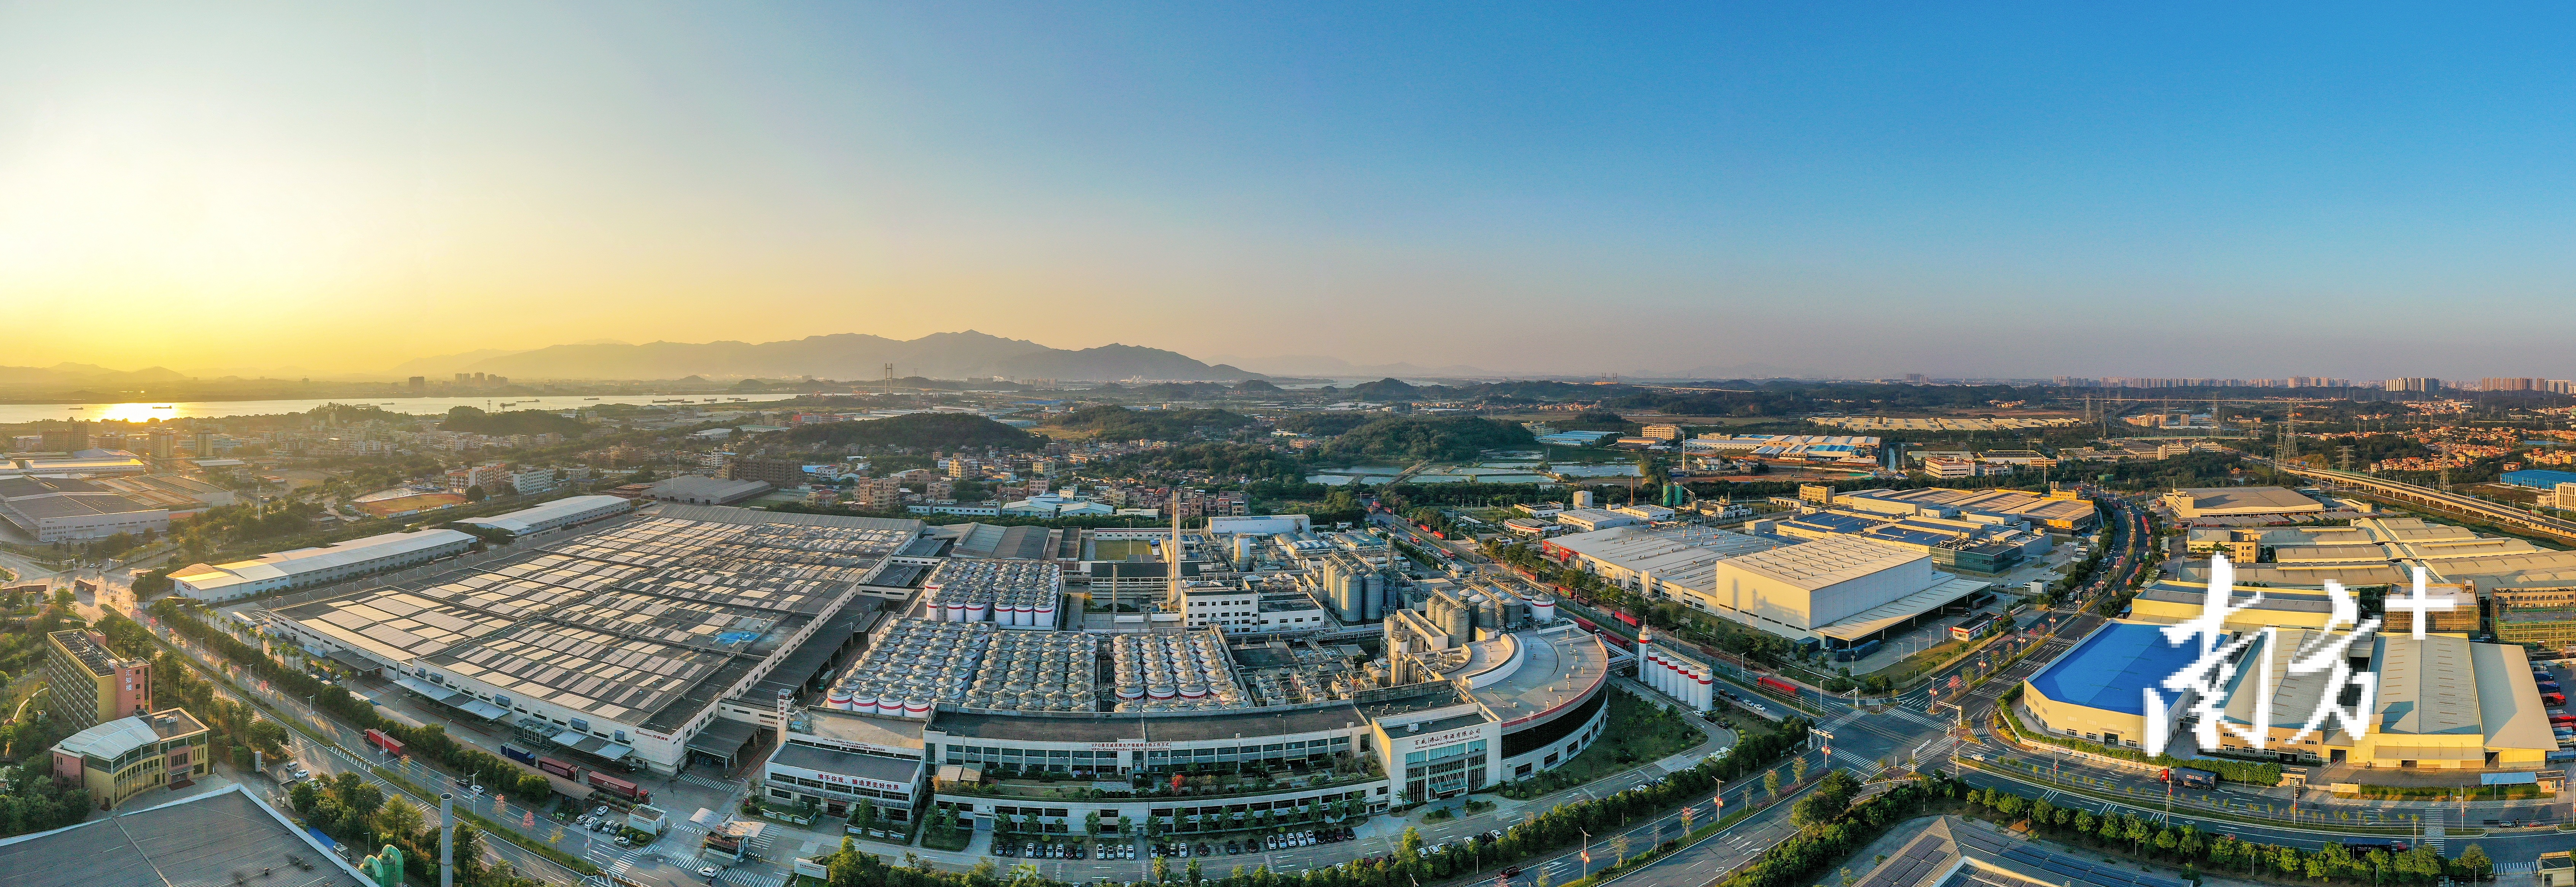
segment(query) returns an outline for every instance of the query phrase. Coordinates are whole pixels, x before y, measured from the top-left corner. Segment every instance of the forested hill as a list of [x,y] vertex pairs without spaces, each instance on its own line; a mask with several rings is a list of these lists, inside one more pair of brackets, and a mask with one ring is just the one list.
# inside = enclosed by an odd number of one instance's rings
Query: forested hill
[[806,424],[777,434],[794,444],[840,446],[853,445],[923,449],[973,449],[996,448],[1014,450],[1036,449],[1044,440],[1041,436],[976,415],[960,413],[917,413],[887,418],[856,421]]

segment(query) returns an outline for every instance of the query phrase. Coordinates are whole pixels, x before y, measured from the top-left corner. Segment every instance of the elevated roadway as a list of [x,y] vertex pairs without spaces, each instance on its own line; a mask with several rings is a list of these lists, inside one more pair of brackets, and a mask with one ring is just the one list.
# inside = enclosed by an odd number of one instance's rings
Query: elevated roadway
[[2509,530],[2576,546],[2576,522],[2544,516],[2492,501],[2359,473],[2317,468],[2249,456],[2248,460],[2287,473],[2343,488],[2357,490],[2399,502],[2485,521]]

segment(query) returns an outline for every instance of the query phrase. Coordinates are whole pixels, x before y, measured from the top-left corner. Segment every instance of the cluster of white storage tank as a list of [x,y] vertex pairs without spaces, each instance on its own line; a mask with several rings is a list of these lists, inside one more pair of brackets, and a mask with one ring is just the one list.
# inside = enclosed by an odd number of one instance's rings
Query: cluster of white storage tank
[[984,659],[984,667],[967,688],[962,705],[969,708],[1032,712],[1085,712],[1098,710],[1095,674],[1098,657],[1097,641],[1086,633],[1055,633],[1037,634],[997,632]]
[[1215,629],[1169,634],[1119,635],[1112,642],[1116,710],[1124,712],[1207,711],[1247,707],[1247,701],[1234,675],[1228,647]]
[[960,559],[943,562],[924,583],[926,618],[939,622],[991,623],[1002,627],[1051,629],[1056,627],[1063,583],[1061,567],[1057,564],[1002,560]]
[[954,624],[907,618],[896,623],[827,691],[826,708],[882,716],[928,720],[936,704],[963,704],[998,631],[990,624]]
[[1714,684],[1714,670],[1708,664],[1680,654],[1653,643],[1651,633],[1640,632],[1640,680],[1648,686],[1701,712],[1708,711],[1713,706]]
[[1060,593],[1049,591],[999,591],[987,589],[942,590],[932,594],[925,608],[924,616],[935,621],[953,623],[989,623],[1000,627],[1052,629],[1058,626]]

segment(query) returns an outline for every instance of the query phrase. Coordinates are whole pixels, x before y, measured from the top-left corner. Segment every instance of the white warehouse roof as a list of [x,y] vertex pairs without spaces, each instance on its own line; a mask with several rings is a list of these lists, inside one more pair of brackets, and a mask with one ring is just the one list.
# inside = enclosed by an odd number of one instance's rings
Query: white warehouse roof
[[186,569],[171,577],[201,591],[208,591],[241,583],[282,579],[426,551],[446,546],[472,544],[474,537],[458,531],[441,529],[380,534],[323,546],[267,554],[255,559],[210,566],[201,564]]
[[556,500],[528,508],[493,516],[463,520],[456,522],[510,531],[515,534],[525,534],[534,529],[546,529],[552,522],[575,520],[589,513],[631,508],[631,501],[620,497],[605,495],[584,495]]
[[1798,545],[1768,550],[1727,560],[1727,567],[1753,573],[1796,587],[1813,591],[1896,567],[1927,556],[1913,549],[1845,534],[1832,534]]

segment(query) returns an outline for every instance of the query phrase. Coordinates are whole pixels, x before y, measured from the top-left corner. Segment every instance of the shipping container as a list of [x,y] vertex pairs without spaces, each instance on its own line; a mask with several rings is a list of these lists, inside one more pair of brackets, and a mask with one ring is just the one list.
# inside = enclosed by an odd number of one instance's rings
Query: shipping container
[[1872,640],[1836,651],[1834,660],[1848,662],[1865,658],[1878,649],[1883,643],[1878,640]]
[[378,730],[371,729],[364,731],[364,737],[367,742],[389,754],[399,756],[405,754],[403,743]]
[[586,780],[590,786],[636,803],[649,803],[650,795],[648,791],[631,782],[592,771]]
[[1599,628],[1596,624],[1585,618],[1580,616],[1574,616],[1570,617],[1579,627],[1588,632],[1599,633]]
[[556,759],[539,757],[534,763],[540,770],[566,779],[579,780],[580,768],[568,763]]
[[503,744],[500,748],[501,753],[509,759],[523,763],[532,764],[536,763],[537,757],[534,753]]
[[1762,687],[1794,698],[1799,691],[1795,685],[1773,677],[1766,676],[1758,679],[1757,683]]
[[1612,614],[1614,618],[1632,627],[1640,627],[1640,622],[1638,618],[1627,613],[1618,611],[1614,611]]

